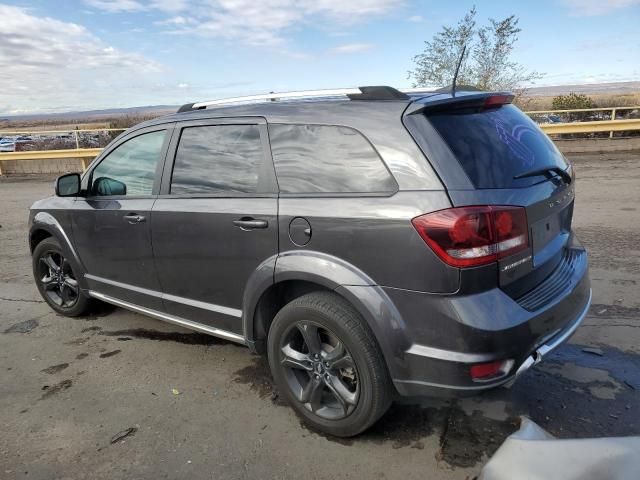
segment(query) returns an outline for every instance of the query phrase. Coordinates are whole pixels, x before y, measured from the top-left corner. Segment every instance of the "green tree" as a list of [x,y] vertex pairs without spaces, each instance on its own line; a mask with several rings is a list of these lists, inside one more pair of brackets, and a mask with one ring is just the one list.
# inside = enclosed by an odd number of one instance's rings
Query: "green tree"
[[552,103],[552,110],[573,109],[582,109],[595,108],[596,106],[595,102],[589,97],[584,94],[578,94],[571,92],[567,95],[560,95],[553,98]]
[[489,25],[478,27],[476,22],[477,12],[474,5],[454,27],[444,26],[430,41],[426,41],[423,52],[414,57],[415,68],[408,73],[414,87],[431,86],[447,86],[451,85],[457,62],[465,45],[466,51],[460,67],[457,84],[472,86],[482,90],[512,90],[518,95],[524,94],[524,87],[543,77],[540,73],[528,70],[510,58],[521,30],[518,26],[518,17],[512,15],[501,20],[489,19]]

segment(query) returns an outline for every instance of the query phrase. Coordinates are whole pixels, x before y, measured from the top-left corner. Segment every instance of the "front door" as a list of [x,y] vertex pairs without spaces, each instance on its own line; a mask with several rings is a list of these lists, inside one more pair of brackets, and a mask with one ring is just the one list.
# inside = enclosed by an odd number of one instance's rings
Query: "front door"
[[242,298],[248,280],[265,260],[277,254],[277,191],[264,120],[251,118],[226,121],[219,119],[184,123],[177,126],[169,152],[175,152],[174,159],[167,159],[161,192],[152,210],[152,239],[156,265],[163,290],[164,305],[168,313],[237,334],[242,334]]
[[151,309],[162,310],[161,289],[154,266],[151,241],[150,216],[159,188],[161,171],[169,140],[171,130],[164,125],[135,132],[114,145],[85,178],[87,197],[77,199],[72,218],[72,227],[76,247],[87,272],[86,277],[90,290]]

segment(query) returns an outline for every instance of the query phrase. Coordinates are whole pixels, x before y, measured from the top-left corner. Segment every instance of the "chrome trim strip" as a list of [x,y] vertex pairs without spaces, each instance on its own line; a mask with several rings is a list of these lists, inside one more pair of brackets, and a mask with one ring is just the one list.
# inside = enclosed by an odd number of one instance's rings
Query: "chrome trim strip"
[[196,103],[190,108],[194,109],[205,108],[209,106],[222,105],[244,102],[285,99],[294,98],[309,98],[331,96],[345,96],[349,94],[359,94],[363,92],[358,88],[342,88],[340,89],[312,90],[302,91],[294,91],[274,93],[235,97],[206,101]]
[[420,356],[424,356],[437,359],[465,363],[480,363],[490,361],[495,359],[495,354],[487,353],[468,353],[452,351],[427,346],[418,344],[413,344],[406,352],[407,354]]
[[186,298],[168,294],[136,286],[99,277],[89,274],[85,274],[85,278],[101,283],[132,291],[153,297],[159,298],[173,302],[182,304],[238,318],[242,318],[242,312],[241,310]]
[[152,290],[120,282],[115,281],[100,277],[90,274],[85,274],[85,278],[96,282],[105,284],[132,291],[143,294],[149,296],[158,298],[162,298],[162,292]]
[[230,332],[205,325],[184,319],[178,317],[123,301],[107,295],[89,289],[88,294],[93,297],[108,303],[121,307],[170,323],[186,328],[204,333],[245,345],[246,341],[243,336]]
[[431,382],[412,380],[403,380],[393,379],[394,384],[403,384],[418,385],[428,387],[440,388],[449,390],[472,391],[489,389],[500,386],[508,382],[514,378],[514,376],[501,379],[494,383],[486,383],[470,386],[464,386],[441,384]]
[[241,318],[243,314],[241,310],[209,303],[172,295],[168,294],[163,294],[162,299],[206,310],[224,314],[230,316]]

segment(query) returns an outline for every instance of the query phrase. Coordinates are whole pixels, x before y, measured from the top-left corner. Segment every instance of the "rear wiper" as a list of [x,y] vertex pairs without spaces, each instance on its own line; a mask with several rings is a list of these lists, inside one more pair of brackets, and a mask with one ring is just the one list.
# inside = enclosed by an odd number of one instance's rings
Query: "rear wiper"
[[547,175],[550,173],[556,173],[564,180],[566,184],[570,184],[572,180],[570,173],[557,166],[551,166],[547,167],[544,167],[521,173],[512,178],[517,179],[541,175]]

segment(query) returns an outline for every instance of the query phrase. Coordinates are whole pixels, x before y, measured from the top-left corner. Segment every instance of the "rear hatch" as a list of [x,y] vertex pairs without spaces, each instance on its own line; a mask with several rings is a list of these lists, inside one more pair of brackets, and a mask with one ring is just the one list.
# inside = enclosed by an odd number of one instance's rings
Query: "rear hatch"
[[[574,194],[573,175],[571,167],[553,143],[530,118],[510,103],[513,97],[507,94],[474,93],[460,96],[439,95],[411,104],[404,118],[405,124],[437,171],[446,187],[454,207],[471,206],[487,206],[495,212],[497,206],[520,206],[526,215],[526,219],[515,209],[514,221],[522,217],[523,230],[528,233],[528,240],[517,248],[505,249],[505,255],[499,255],[493,265],[498,285],[514,298],[518,298],[535,287],[553,272],[566,255],[565,247],[570,239]],[[481,268],[487,272],[487,266]]]

